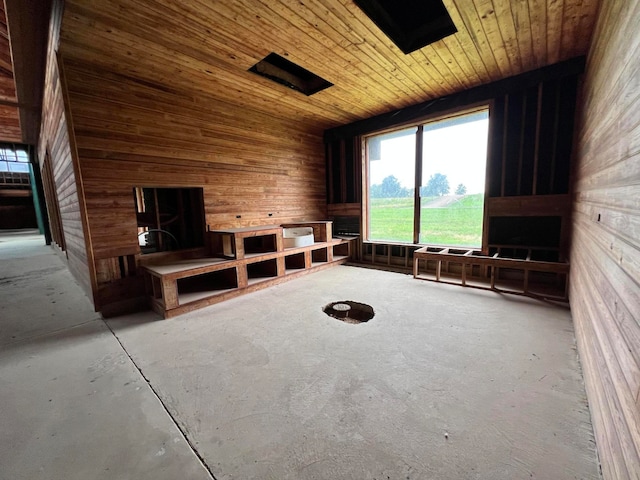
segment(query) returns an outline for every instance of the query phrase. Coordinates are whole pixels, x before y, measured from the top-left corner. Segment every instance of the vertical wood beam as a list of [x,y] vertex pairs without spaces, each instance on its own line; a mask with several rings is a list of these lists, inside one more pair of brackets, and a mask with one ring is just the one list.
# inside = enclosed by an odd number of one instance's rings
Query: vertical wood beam
[[507,138],[508,134],[507,130],[507,125],[509,121],[508,115],[509,109],[510,97],[507,93],[505,96],[504,108],[502,138],[502,148],[501,171],[501,183],[500,196],[503,197],[505,196],[506,171],[507,153]]
[[526,130],[526,122],[528,93],[524,89],[522,98],[521,121],[521,125],[519,139],[518,158],[517,181],[517,195],[522,195],[522,177],[523,163],[524,149]]
[[340,182],[341,196],[340,203],[345,203],[347,200],[347,191],[346,168],[346,146],[345,144],[346,140],[341,140],[340,143]]
[[542,81],[538,86],[538,94],[537,103],[535,135],[534,156],[533,176],[532,191],[532,195],[537,195],[537,180],[538,174],[539,152],[540,137],[542,110],[542,99],[544,92],[544,84]]
[[561,97],[560,99],[561,91],[560,85],[561,79],[556,86],[555,99],[554,120],[551,159],[549,186],[548,193],[553,194],[554,192],[555,174],[557,158],[558,133],[560,126],[560,111]]
[[327,182],[328,194],[327,203],[330,204],[336,203],[335,198],[335,193],[333,187],[333,183],[334,169],[333,165],[334,163],[333,159],[332,144],[328,143],[326,144],[327,168]]
[[424,127],[422,124],[417,127],[415,149],[415,172],[414,195],[414,216],[413,239],[414,244],[419,244],[421,214],[421,199],[420,194],[422,178],[423,146],[423,133]]

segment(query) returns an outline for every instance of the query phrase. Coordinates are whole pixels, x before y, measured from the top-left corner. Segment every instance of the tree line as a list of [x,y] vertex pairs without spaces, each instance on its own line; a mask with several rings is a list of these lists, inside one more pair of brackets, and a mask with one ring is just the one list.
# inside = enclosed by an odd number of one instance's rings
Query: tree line
[[[371,198],[404,198],[413,196],[413,189],[404,187],[395,176],[391,175],[383,179],[380,184],[371,185],[369,192]],[[450,191],[450,187],[448,179],[446,175],[439,173],[431,175],[426,185],[421,187],[420,195],[423,197],[433,197],[447,195]],[[456,187],[455,195],[465,195],[467,191],[466,186],[461,183]]]

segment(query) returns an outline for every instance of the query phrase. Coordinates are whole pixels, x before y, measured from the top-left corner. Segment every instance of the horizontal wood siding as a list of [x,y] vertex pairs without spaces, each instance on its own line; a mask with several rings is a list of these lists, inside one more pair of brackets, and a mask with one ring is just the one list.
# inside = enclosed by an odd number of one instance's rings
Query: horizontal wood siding
[[120,278],[119,269],[113,269],[115,257],[139,254],[133,187],[137,186],[160,187],[203,187],[206,223],[210,230],[326,218],[324,150],[321,130],[312,130],[295,120],[269,115],[204,96],[182,93],[168,86],[153,85],[77,63],[65,62],[76,139],[81,165],[91,237],[102,299],[115,300],[110,292],[120,288],[123,281],[140,282]]
[[578,134],[573,232],[571,302],[578,343],[593,420],[604,479],[640,479],[640,42],[640,0],[625,1],[605,0],[602,5],[588,61],[582,95],[582,110]]
[[[55,6],[51,22],[52,24],[48,48],[42,121],[38,150],[41,171],[48,152],[49,154],[64,236],[64,243],[69,269],[88,295],[92,298],[92,284],[80,208],[77,184],[72,157],[60,75],[55,52],[58,37],[56,24],[60,23],[61,7]],[[48,209],[54,208],[51,204]]]

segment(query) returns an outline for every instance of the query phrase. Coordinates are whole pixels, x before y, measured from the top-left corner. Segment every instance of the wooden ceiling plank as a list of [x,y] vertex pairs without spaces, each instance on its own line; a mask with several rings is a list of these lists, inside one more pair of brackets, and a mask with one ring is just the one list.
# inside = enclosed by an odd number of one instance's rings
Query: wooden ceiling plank
[[523,72],[522,59],[517,37],[517,33],[514,22],[511,6],[511,0],[492,0],[494,7],[498,24],[504,46],[511,66],[510,71],[510,75],[514,75]]
[[[488,50],[481,45],[479,39],[475,38],[475,31],[473,34],[459,10],[454,0],[444,0],[444,4],[452,19],[457,28],[458,32],[444,39],[448,43],[455,39],[458,47],[453,47],[458,56],[465,57],[467,63],[474,73],[470,77],[477,77],[477,84],[492,81],[492,77],[483,57],[483,50]],[[475,8],[470,8],[471,12],[475,14]],[[486,46],[486,36],[484,42]],[[491,54],[491,59],[495,60]]]
[[593,36],[593,32],[600,3],[600,0],[583,0],[582,9],[579,24],[577,31],[577,44],[576,49],[577,55],[581,55],[589,50]]
[[[371,21],[367,18],[363,19],[358,18],[358,14],[365,15],[356,7],[351,11],[341,2],[328,2],[324,0],[308,0],[307,4],[312,5],[315,12],[324,17],[341,39],[339,43],[351,53],[355,61],[360,62],[373,62],[373,68],[379,71],[385,78],[385,82],[395,86],[398,91],[409,90],[409,97],[424,95],[429,83],[429,78],[420,78],[418,72],[419,68],[412,69],[407,67],[407,57],[401,54],[392,53],[388,44],[392,42],[376,27],[372,30],[364,26],[362,21]],[[402,96],[402,103],[406,103],[407,93]]]
[[564,15],[563,14],[565,0],[547,0],[547,50],[548,54],[547,61],[550,64],[559,62],[561,58],[561,47]]
[[563,15],[561,41],[561,47],[560,60],[570,58],[574,55],[575,50],[574,46],[577,42],[576,34],[578,34],[580,7],[583,0],[565,0]]
[[427,62],[429,62],[440,74],[445,81],[451,91],[447,93],[451,93],[461,90],[465,88],[464,82],[459,78],[460,74],[460,69],[455,69],[455,65],[447,62],[453,62],[451,55],[446,46],[442,41],[440,41],[425,47],[420,50]]
[[[227,94],[226,99],[233,99],[236,105],[246,108],[251,108],[257,111],[267,112],[271,108],[272,115],[281,117],[288,115],[303,118],[308,118],[316,122],[320,125],[335,124],[335,117],[342,118],[347,121],[348,118],[353,118],[353,116],[338,117],[337,112],[329,113],[325,113],[320,109],[316,108],[312,109],[308,108],[306,109],[293,107],[285,109],[284,102],[281,97],[273,96],[269,96],[265,93],[261,95],[257,91],[252,95],[243,93],[231,96],[229,93],[228,86],[222,85],[218,85],[219,88],[226,89]],[[184,89],[188,89],[196,94],[201,93],[196,89],[194,90],[193,86],[176,76],[176,79],[159,79],[163,81],[171,82],[178,87]],[[273,108],[274,105],[281,105],[277,112]],[[191,72],[186,67],[184,71],[188,76]],[[108,69],[111,67],[107,64],[101,67]],[[215,101],[215,97],[209,97],[210,99]],[[125,66],[125,71],[128,67],[129,66]],[[211,88],[217,88],[215,85]],[[196,75],[195,71],[192,76]],[[272,93],[268,92],[265,88],[265,92]]]
[[[443,39],[442,41],[449,51],[452,59],[456,62],[458,68],[463,74],[466,80],[465,84],[465,88],[469,88],[476,85],[483,83],[483,79],[478,72],[475,65],[471,62],[459,40],[459,36],[455,34]],[[486,70],[481,62],[485,74],[484,78],[486,79]]]
[[[300,124],[315,131],[391,111],[522,72],[585,52],[588,46],[583,29],[592,29],[598,0],[443,0],[459,32],[406,56],[364,13],[352,0],[181,0],[67,0],[60,49],[66,64],[76,64],[80,70],[90,67],[122,74],[127,85],[146,85],[169,99],[176,95],[191,102],[221,103],[219,109],[253,111],[275,119],[296,118]],[[334,86],[309,98],[246,71],[270,52],[275,52],[332,82]],[[73,84],[75,99],[81,103],[89,96],[92,85]],[[206,134],[205,126],[185,124],[184,134]],[[108,128],[118,132],[130,126],[116,122],[106,121]],[[99,125],[87,120],[89,127],[98,129]],[[103,85],[93,78],[93,86]],[[157,126],[165,126],[164,117]]]
[[499,68],[493,50],[490,46],[476,7],[470,7],[468,3],[464,3],[462,8],[458,6],[459,0],[445,0],[445,4],[451,16],[459,31],[455,35],[460,38],[466,55],[470,58],[472,63],[476,63],[476,72],[486,71],[485,81],[493,81],[499,79]]
[[[210,65],[201,63],[190,57],[186,57],[178,52],[173,52],[154,44],[145,45],[144,52],[135,50],[141,39],[120,32],[108,41],[103,41],[99,52],[87,51],[90,38],[96,37],[96,24],[94,30],[83,35],[75,35],[75,40],[79,41],[78,47],[86,51],[80,54],[80,58],[98,58],[103,61],[102,67],[114,71],[121,71],[126,68],[126,72],[136,77],[167,85],[180,85],[181,89],[205,91],[213,85],[219,84],[216,90],[228,93],[228,88],[242,93],[244,98],[255,94],[256,82],[263,82],[263,96],[268,98],[254,97],[253,107],[257,102],[263,104],[262,109],[273,112],[274,107],[286,105],[298,105],[307,98],[297,92],[293,95],[288,89],[273,88],[271,82],[259,77],[253,78],[254,74],[247,72],[240,74],[233,68],[218,68],[210,75],[204,73]],[[313,104],[316,115],[325,109],[329,119],[331,116],[330,111],[334,111],[334,105],[328,105],[315,99]],[[132,55],[124,57],[117,55],[121,51],[131,51]],[[166,69],[165,65],[180,65],[174,69]],[[67,52],[71,51],[71,41],[67,42]]]
[[[399,89],[390,90],[385,86],[387,80],[378,69],[374,69],[367,62],[360,62],[347,50],[341,47],[339,43],[339,34],[321,17],[316,16],[309,8],[308,4],[301,5],[297,2],[283,0],[282,2],[268,2],[269,7],[277,14],[285,15],[291,11],[292,4],[300,6],[299,15],[305,21],[306,25],[295,22],[300,31],[311,37],[315,41],[320,42],[332,52],[334,56],[338,56],[344,69],[356,75],[361,80],[368,79],[375,80],[372,87],[366,86],[373,90],[386,89],[389,93],[386,102],[389,109],[394,108],[397,103],[404,101],[408,92],[400,93]],[[333,65],[328,67],[334,69],[340,65]],[[406,88],[405,84],[400,86]],[[333,60],[329,56],[329,61]]]
[[[300,56],[310,63],[318,63],[317,58],[326,59],[326,72],[330,72],[332,76],[329,76],[321,70],[315,69],[315,73],[320,74],[337,85],[337,88],[345,88],[342,86],[350,80],[345,78],[345,82],[337,81],[333,78],[337,72],[349,71],[353,72],[354,69],[351,60],[343,60],[342,64],[345,69],[335,68],[340,66],[340,58],[336,59],[334,52],[339,51],[334,44],[332,49],[324,47],[318,42],[305,36],[300,36],[300,29],[290,33],[292,28],[298,28],[289,24],[282,20],[279,24],[273,24],[268,30],[272,32],[279,32],[271,37],[274,45],[286,43],[286,39],[289,38],[291,43],[295,43],[306,42],[305,45],[297,49],[284,49],[279,52],[288,54],[288,50],[294,52],[308,52],[312,55],[308,55]],[[374,90],[370,90],[365,98],[360,99],[357,105],[378,105],[381,99],[376,100]],[[371,83],[371,89],[381,88],[378,86],[387,82],[375,82],[375,78],[371,79],[365,75],[364,78]],[[248,5],[241,9],[231,15],[238,17],[249,11]],[[318,46],[322,46],[321,50],[317,52]],[[262,17],[267,17],[262,10]],[[267,22],[267,18],[262,18],[262,21]],[[264,40],[264,35],[257,37]],[[265,54],[272,50],[265,49]],[[237,33],[242,35],[242,29]],[[387,108],[392,108],[391,102]],[[358,78],[363,79],[362,74]],[[259,59],[255,58],[253,63]],[[280,16],[276,18],[280,21]],[[268,18],[274,18],[273,15]]]
[[513,21],[515,36],[520,54],[521,64],[521,71],[529,71],[535,69],[537,65],[536,59],[534,53],[532,29],[532,25],[529,6],[530,0],[513,0],[509,2]]
[[[408,97],[424,94],[426,80],[419,78],[413,71],[411,76],[406,75],[406,70],[403,65],[403,60],[393,53],[389,53],[389,46],[385,42],[391,42],[381,32],[379,37],[375,32],[365,28],[353,12],[339,2],[329,2],[314,0],[310,0],[304,3],[314,14],[327,22],[332,30],[324,32],[335,40],[339,46],[350,53],[352,61],[356,63],[372,63],[371,68],[382,76],[383,82],[393,87],[394,95],[399,98],[399,106],[405,105]],[[284,0],[289,4],[296,4],[290,0]]]
[[529,0],[529,16],[531,28],[533,64],[533,68],[540,68],[547,64],[547,6],[545,1],[533,0]]
[[[301,38],[306,43],[295,48],[287,47],[282,48],[282,52],[286,52],[299,58],[304,58],[307,66],[318,62],[317,55],[326,60],[325,71],[321,70],[313,71],[342,88],[352,88],[359,84],[363,84],[367,91],[353,93],[357,96],[372,97],[360,99],[366,104],[373,101],[377,96],[385,104],[383,108],[388,109],[394,108],[395,102],[404,102],[407,96],[407,92],[402,92],[397,88],[389,89],[389,83],[381,72],[369,67],[364,71],[352,68],[353,65],[363,65],[346,50],[338,45],[335,41],[335,35],[331,39],[332,30],[330,26],[319,19],[316,27],[293,11],[287,6],[288,2],[264,2],[266,7],[283,16],[275,15],[274,17],[281,18],[287,22],[280,27],[285,31],[296,29],[289,38],[292,44],[296,38]],[[323,51],[315,55],[308,56],[306,52],[312,53],[324,42],[317,39],[322,39],[332,44],[333,48],[323,47]],[[351,71],[353,76],[341,76],[341,71],[338,67],[340,63],[350,65],[344,71]],[[299,9],[307,9],[308,2]],[[276,41],[278,44],[282,45],[282,40]]]
[[[211,111],[226,110],[230,115],[239,110],[233,106],[239,104],[229,97],[223,100],[215,99],[210,93],[202,97],[196,96],[191,100],[187,109],[174,108],[173,104],[177,98],[182,98],[173,92],[165,94],[148,86],[149,93],[145,93],[133,83],[124,88],[136,90],[137,106],[144,108],[157,108],[159,97],[163,101],[162,105],[163,111],[179,113],[187,116],[190,109],[202,109]],[[67,65],[67,74],[72,92],[82,94],[103,97],[108,101],[117,102],[120,96],[116,86],[120,86],[122,79],[114,73],[109,77],[113,79],[109,84],[100,83],[100,79],[92,78],[93,74],[81,68],[80,70],[72,65]],[[311,118],[307,120],[301,113],[297,124],[304,125],[318,123],[318,119]],[[283,117],[272,110],[266,113],[267,117],[288,119],[288,116]],[[252,99],[249,98],[247,108],[253,108]],[[99,71],[96,75],[108,76],[110,74]],[[320,122],[318,128],[322,128],[325,122]],[[240,114],[245,115],[244,110]],[[91,69],[96,70],[92,65]],[[93,88],[94,84],[98,88]]]
[[[372,105],[377,104],[373,100],[369,100],[365,99],[357,103],[357,105],[353,105],[354,107],[357,106],[361,108],[367,104]],[[165,39],[163,43],[164,43],[167,48],[171,47],[174,41],[172,37]],[[184,49],[187,51],[191,51],[195,49],[199,48],[198,45]],[[175,37],[180,39],[181,35],[178,33]],[[127,13],[130,15],[132,14],[131,9],[129,9]],[[149,35],[153,35],[153,29],[151,29]],[[158,3],[156,2],[155,6],[158,7]],[[334,94],[337,89],[332,89],[334,90]],[[195,22],[189,22],[193,24]],[[188,36],[187,34],[182,36]]]
[[424,101],[445,94],[444,79],[423,60],[424,56],[418,51],[405,55],[400,50],[371,20],[362,10],[349,0],[339,0],[336,5],[330,2],[336,12],[337,16],[344,18],[348,27],[353,29],[364,39],[363,46],[371,45],[380,56],[390,65],[397,81],[405,82],[410,81],[417,86],[417,95],[423,94]]
[[500,79],[510,76],[512,71],[511,65],[498,23],[496,11],[491,0],[474,0],[474,4],[476,8],[484,33],[492,50],[497,65]]

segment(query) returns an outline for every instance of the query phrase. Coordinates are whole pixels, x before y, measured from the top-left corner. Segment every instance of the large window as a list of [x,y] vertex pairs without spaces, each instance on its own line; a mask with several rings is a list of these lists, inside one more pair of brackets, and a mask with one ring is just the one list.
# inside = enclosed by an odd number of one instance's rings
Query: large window
[[488,129],[488,107],[443,118],[409,128],[373,135],[366,138],[368,175],[368,240],[381,241],[477,247],[481,247]]

